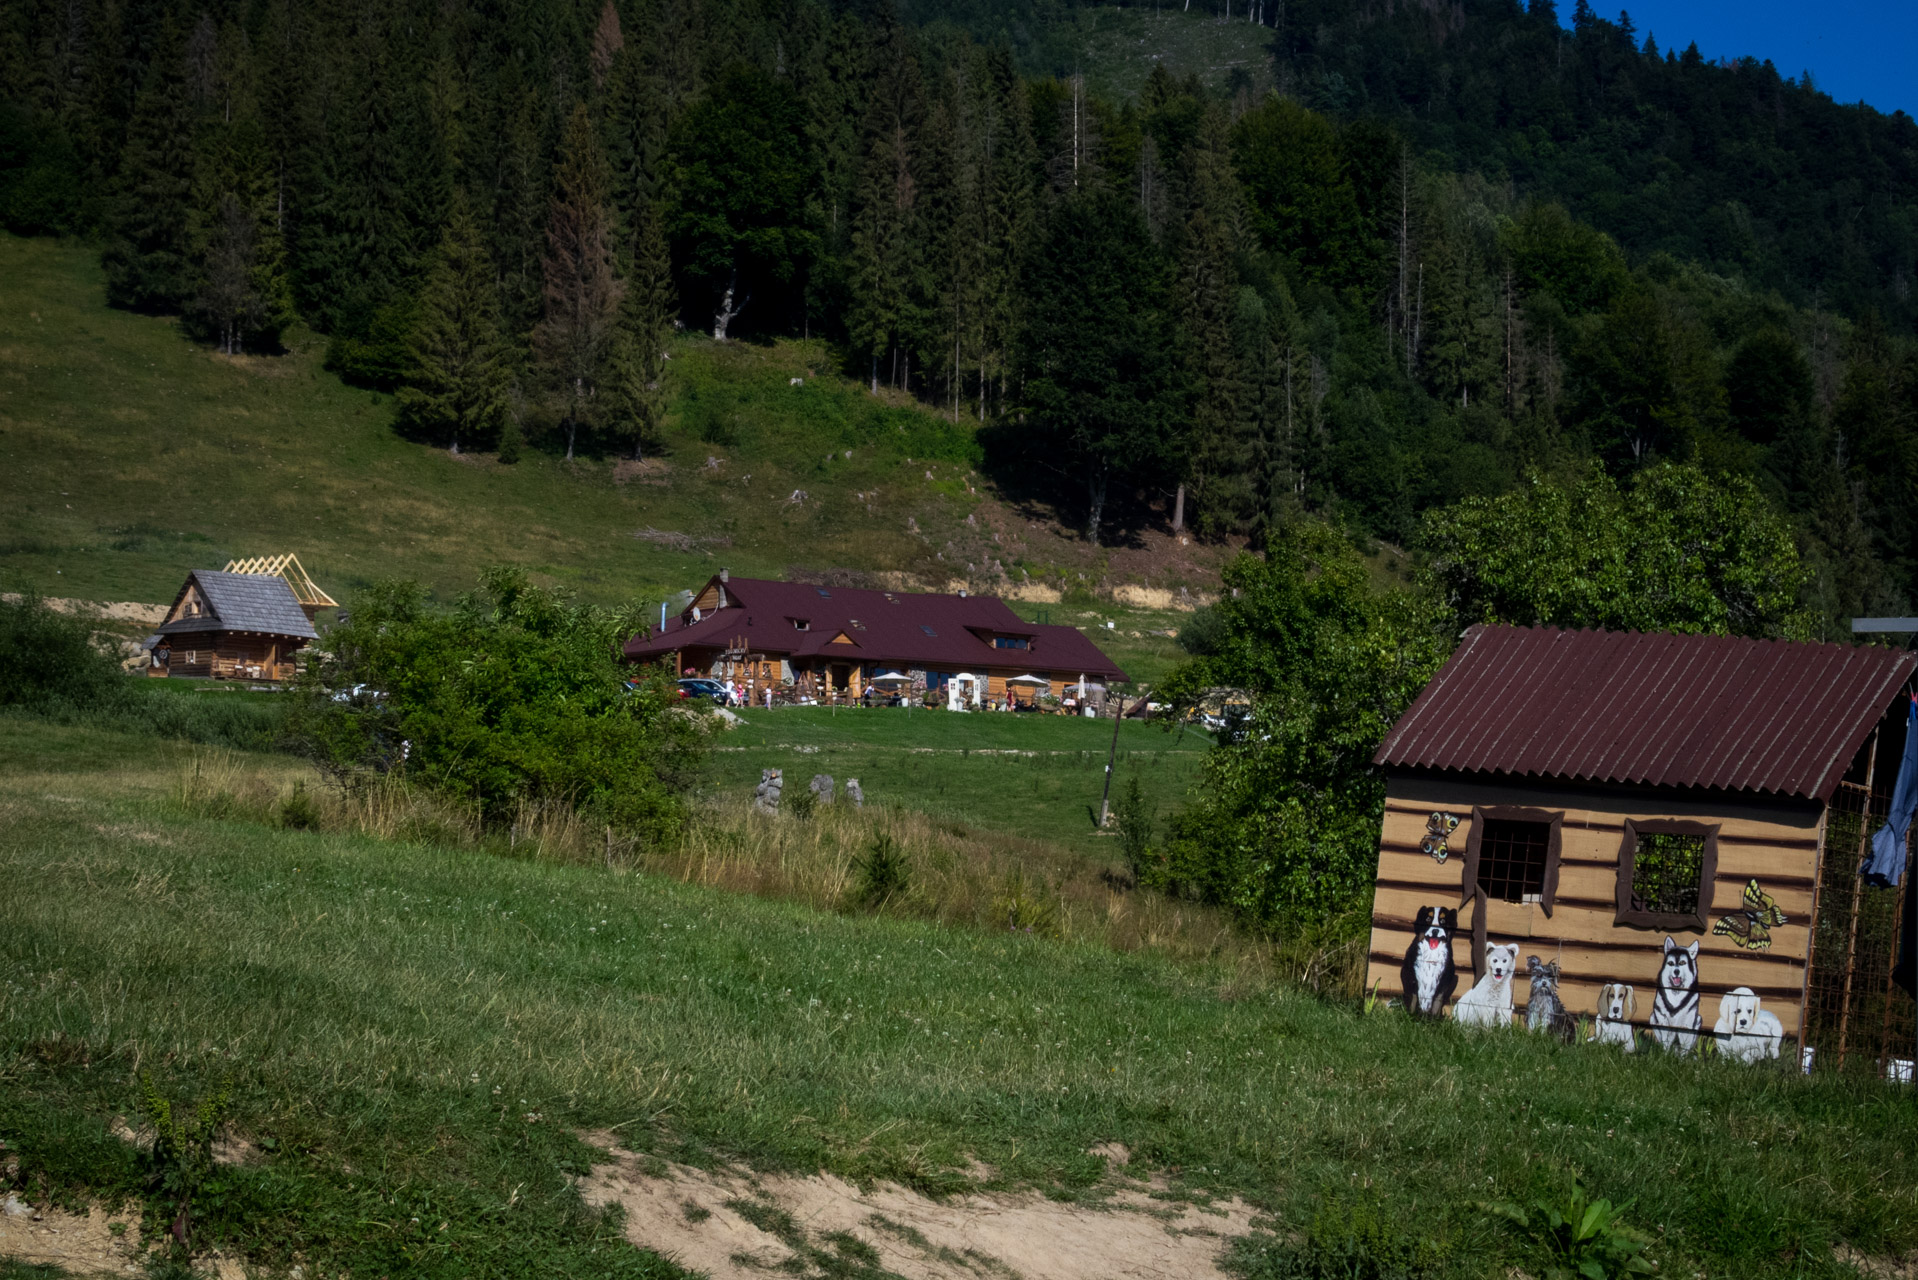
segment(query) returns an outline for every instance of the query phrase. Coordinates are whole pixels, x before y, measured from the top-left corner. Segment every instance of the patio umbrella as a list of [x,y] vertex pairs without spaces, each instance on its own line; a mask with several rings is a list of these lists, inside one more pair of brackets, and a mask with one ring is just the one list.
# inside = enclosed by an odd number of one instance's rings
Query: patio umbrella
[[898,673],[883,673],[873,678],[872,684],[911,684],[911,677]]
[[1014,684],[1046,687],[1050,687],[1050,680],[1030,674],[1025,674],[1008,678],[1006,684]]

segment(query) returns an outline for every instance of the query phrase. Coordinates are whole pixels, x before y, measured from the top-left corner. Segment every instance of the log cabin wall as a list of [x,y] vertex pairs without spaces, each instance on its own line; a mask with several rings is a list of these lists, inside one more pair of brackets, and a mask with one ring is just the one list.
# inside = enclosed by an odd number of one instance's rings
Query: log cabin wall
[[171,655],[166,674],[177,677],[232,678],[276,680],[290,679],[295,671],[295,654],[306,645],[302,637],[274,636],[236,632],[179,633],[169,638]]
[[[1561,964],[1560,995],[1569,1013],[1589,1017],[1597,1011],[1601,986],[1621,982],[1635,987],[1637,1025],[1646,1025],[1668,935],[1682,947],[1698,942],[1700,1011],[1709,1034],[1722,994],[1748,986],[1780,1021],[1788,1037],[1801,1038],[1807,952],[1824,828],[1824,805],[1804,800],[1773,803],[1657,788],[1582,788],[1412,773],[1389,773],[1380,847],[1369,954],[1368,989],[1405,998],[1401,973],[1418,910],[1429,905],[1458,910],[1452,945],[1459,978],[1453,1000],[1469,991],[1483,964],[1473,953],[1477,908],[1475,886],[1464,881],[1475,813],[1521,808],[1559,816],[1557,878],[1551,904],[1487,899],[1484,935],[1489,942],[1520,944],[1512,994],[1519,1018],[1525,1009],[1527,957]],[[1700,896],[1703,930],[1620,923],[1619,870],[1627,823],[1697,823],[1716,832],[1716,863],[1707,895]],[[1712,928],[1744,907],[1746,886],[1753,881],[1774,900],[1787,923],[1770,929],[1767,945],[1753,949]],[[1434,812],[1458,818],[1443,862],[1422,849]]]

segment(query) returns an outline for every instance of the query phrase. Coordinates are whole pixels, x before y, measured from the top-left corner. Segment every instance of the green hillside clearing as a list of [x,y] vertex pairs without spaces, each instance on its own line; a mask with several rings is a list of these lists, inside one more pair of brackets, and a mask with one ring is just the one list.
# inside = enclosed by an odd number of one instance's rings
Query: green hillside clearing
[[[977,590],[1133,582],[1164,588],[1215,586],[1221,551],[1156,536],[1133,548],[1090,548],[1040,513],[1016,512],[994,499],[974,470],[972,423],[953,423],[899,397],[873,395],[835,372],[822,343],[718,344],[694,335],[677,343],[670,380],[675,393],[664,454],[639,464],[612,458],[562,459],[531,449],[515,467],[406,440],[394,432],[392,397],[347,386],[321,367],[324,339],[298,332],[286,356],[224,357],[187,341],[171,321],[106,308],[95,252],[78,244],[0,236],[0,462],[10,500],[0,512],[0,573],[56,597],[153,603],[170,600],[186,569],[221,566],[230,558],[291,550],[337,599],[386,576],[415,577],[449,600],[486,564],[516,563],[595,602],[656,601],[727,566],[739,575],[783,577],[803,569],[906,573],[928,588],[969,581]],[[1103,605],[1096,611],[1027,603],[1015,607],[1062,622],[1120,622],[1101,642],[1137,678],[1154,679],[1178,654],[1159,632],[1179,626],[1180,612]]]

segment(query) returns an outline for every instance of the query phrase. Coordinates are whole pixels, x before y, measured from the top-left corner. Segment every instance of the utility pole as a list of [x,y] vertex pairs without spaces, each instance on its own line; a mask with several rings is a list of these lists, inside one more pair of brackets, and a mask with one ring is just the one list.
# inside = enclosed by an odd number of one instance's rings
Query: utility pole
[[1120,725],[1124,717],[1125,709],[1125,699],[1121,694],[1118,699],[1117,710],[1107,764],[1105,768],[1104,787],[1098,827],[1103,830],[1108,826],[1110,814],[1109,803],[1116,756],[1116,746]]

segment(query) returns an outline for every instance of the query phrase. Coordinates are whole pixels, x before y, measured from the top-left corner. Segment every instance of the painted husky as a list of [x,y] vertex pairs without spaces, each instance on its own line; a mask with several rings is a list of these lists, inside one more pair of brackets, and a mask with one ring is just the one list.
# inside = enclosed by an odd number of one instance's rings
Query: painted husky
[[1401,971],[1402,989],[1408,1009],[1416,1016],[1439,1018],[1457,985],[1457,973],[1452,952],[1452,936],[1456,928],[1457,911],[1443,907],[1421,907],[1415,917],[1412,942],[1407,950]]
[[1669,935],[1664,942],[1663,960],[1649,1023],[1654,1040],[1662,1049],[1687,1054],[1696,1047],[1696,1034],[1702,1027],[1698,986],[1698,941],[1682,948]]
[[1513,1014],[1512,978],[1520,945],[1516,944],[1488,944],[1485,949],[1483,977],[1454,1005],[1454,1017],[1460,1024],[1487,1027],[1509,1027]]

